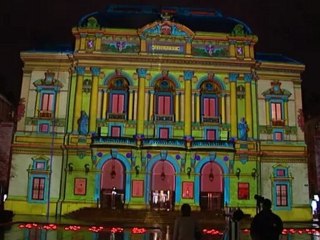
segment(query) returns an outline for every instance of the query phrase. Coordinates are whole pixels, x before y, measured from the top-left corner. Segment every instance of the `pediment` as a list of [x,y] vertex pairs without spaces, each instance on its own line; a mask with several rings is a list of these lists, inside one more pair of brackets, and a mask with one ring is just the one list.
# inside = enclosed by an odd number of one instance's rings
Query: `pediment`
[[187,27],[181,24],[174,22],[170,20],[164,20],[162,21],[156,21],[152,23],[148,24],[142,28],[138,30],[138,34],[142,37],[146,38],[147,37],[156,37],[154,36],[163,37],[176,37],[181,38],[179,37],[186,38],[193,38],[194,34],[194,32],[192,31]]

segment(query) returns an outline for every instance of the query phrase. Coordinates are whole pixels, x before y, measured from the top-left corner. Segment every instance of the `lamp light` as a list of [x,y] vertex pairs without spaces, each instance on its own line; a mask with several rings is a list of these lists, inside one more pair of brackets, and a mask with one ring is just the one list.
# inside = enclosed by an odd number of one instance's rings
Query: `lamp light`
[[116,176],[116,173],[115,168],[114,159],[111,161],[113,161],[110,174],[110,175],[113,180]]
[[241,170],[242,169],[238,168],[236,170],[236,175],[238,179],[240,178]]
[[187,175],[189,179],[191,175],[191,169],[192,171],[191,167],[188,167],[187,170]]
[[85,173],[88,173],[90,170],[90,165],[88,164],[86,164],[84,165]]
[[162,164],[162,171],[160,175],[161,180],[164,181],[166,177],[164,170],[164,161],[166,160],[162,159],[161,158]]
[[254,181],[258,175],[257,172],[256,168],[253,168],[252,171],[251,176],[253,177]]
[[140,170],[140,166],[136,165],[138,166],[135,166],[136,177],[137,175],[138,177]]
[[69,173],[72,173],[73,169],[73,163],[69,163],[68,165],[68,169],[67,169]]
[[213,161],[210,161],[211,166],[210,167],[210,172],[208,178],[209,176],[209,181],[212,182],[214,180],[213,169],[212,170]]

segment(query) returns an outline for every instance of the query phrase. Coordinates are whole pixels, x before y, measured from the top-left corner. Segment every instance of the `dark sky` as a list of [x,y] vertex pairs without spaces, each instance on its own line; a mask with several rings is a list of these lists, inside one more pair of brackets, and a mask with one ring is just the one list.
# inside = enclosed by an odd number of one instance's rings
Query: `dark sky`
[[120,0],[103,1],[93,0],[7,0],[1,2],[0,18],[0,91],[15,103],[19,100],[22,71],[22,65],[19,55],[19,51],[34,49],[45,44],[66,43],[73,44],[74,40],[70,29],[77,24],[81,16],[102,9],[109,4],[150,4],[154,5],[211,8],[221,11],[223,15],[237,18],[250,26],[254,34],[260,39],[256,45],[256,52],[277,53],[283,54],[305,64],[307,69],[303,75],[303,93],[304,111],[307,116],[320,114],[320,76],[318,72],[320,68],[320,24],[318,23],[320,16],[317,0],[211,0],[174,0],[141,1],[135,0],[128,1]]

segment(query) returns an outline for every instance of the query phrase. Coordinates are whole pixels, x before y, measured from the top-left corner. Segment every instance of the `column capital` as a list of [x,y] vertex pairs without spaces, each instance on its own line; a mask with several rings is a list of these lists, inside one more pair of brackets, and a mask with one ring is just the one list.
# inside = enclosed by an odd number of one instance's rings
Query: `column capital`
[[75,69],[77,74],[80,75],[84,75],[85,73],[85,67],[81,66],[77,66]]
[[230,82],[234,82],[237,81],[237,80],[239,76],[239,74],[237,73],[229,73],[229,80]]
[[101,68],[99,67],[91,67],[90,69],[93,76],[99,76]]
[[244,80],[246,83],[250,83],[253,79],[253,75],[250,73],[245,73],[244,76]]
[[147,69],[145,68],[139,68],[137,69],[136,70],[136,71],[138,75],[139,78],[146,78],[147,73]]
[[182,73],[184,73],[184,80],[188,81],[191,80],[194,74],[194,71],[190,70],[186,70]]

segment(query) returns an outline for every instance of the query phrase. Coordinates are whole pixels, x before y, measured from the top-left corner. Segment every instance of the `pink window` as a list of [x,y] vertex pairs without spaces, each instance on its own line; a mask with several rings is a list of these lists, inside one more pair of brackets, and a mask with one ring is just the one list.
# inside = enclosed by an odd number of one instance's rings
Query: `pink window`
[[285,170],[283,169],[277,169],[276,172],[276,176],[283,177],[285,176]]
[[276,187],[276,205],[279,206],[288,206],[287,195],[288,194],[287,189],[287,185],[285,184],[277,184]]
[[124,113],[124,107],[125,101],[124,103],[125,98],[124,94],[113,94],[112,97],[112,113]]
[[160,128],[159,131],[160,139],[168,139],[169,137],[169,129],[167,128]]
[[249,183],[238,183],[238,199],[244,199],[242,200],[248,199],[250,198],[249,191]]
[[215,98],[211,98],[205,97],[203,100],[203,104],[204,108],[203,115],[209,117],[213,117],[217,116],[216,101],[216,99]]
[[271,103],[271,116],[272,120],[282,120],[282,104],[280,103]]
[[158,96],[158,114],[161,115],[170,115],[171,113],[170,109],[171,105],[171,96]]
[[42,95],[41,108],[42,111],[52,111],[53,109],[54,94],[50,93],[46,93]]
[[281,132],[275,132],[274,135],[274,140],[277,141],[282,141],[283,139],[283,133]]
[[32,191],[32,199],[37,200],[44,200],[44,194],[45,182],[45,178],[33,178]]
[[114,137],[120,137],[121,135],[121,127],[119,126],[112,126],[111,129],[111,136]]
[[45,169],[45,163],[43,162],[37,162],[36,165],[36,169]]
[[39,127],[39,132],[48,133],[49,131],[49,124],[40,124]]
[[208,129],[206,132],[206,140],[216,140],[216,130],[214,129]]

